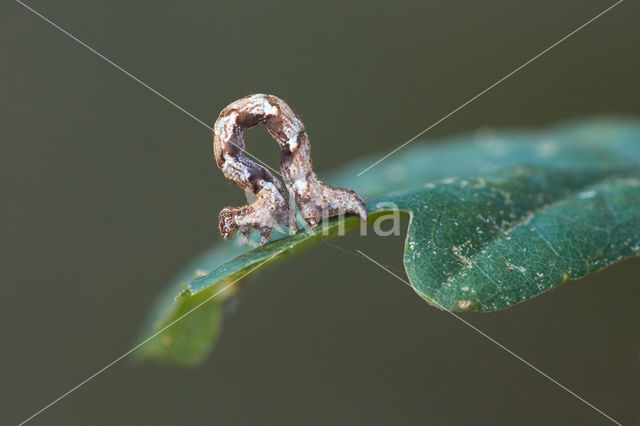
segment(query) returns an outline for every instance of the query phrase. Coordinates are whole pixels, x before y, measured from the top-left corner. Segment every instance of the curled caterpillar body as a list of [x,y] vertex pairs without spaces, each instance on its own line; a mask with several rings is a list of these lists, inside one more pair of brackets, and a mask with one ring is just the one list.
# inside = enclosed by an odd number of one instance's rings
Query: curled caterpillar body
[[300,119],[283,100],[271,95],[254,94],[233,102],[222,111],[214,126],[214,151],[216,163],[225,176],[241,188],[256,195],[257,199],[249,205],[238,207],[226,207],[220,212],[219,221],[220,233],[226,238],[231,238],[238,229],[243,235],[246,243],[254,228],[262,235],[261,245],[268,241],[277,225],[288,226],[294,234],[297,230],[294,210],[289,204],[287,195],[278,179],[265,167],[254,162],[243,154],[245,147],[243,130],[259,125],[264,125],[280,147],[281,154],[280,169],[287,189],[293,198],[307,224],[312,227],[317,226],[323,218],[349,213],[357,214],[362,221],[366,220],[367,214],[364,203],[354,191],[325,185],[313,171],[309,138]]

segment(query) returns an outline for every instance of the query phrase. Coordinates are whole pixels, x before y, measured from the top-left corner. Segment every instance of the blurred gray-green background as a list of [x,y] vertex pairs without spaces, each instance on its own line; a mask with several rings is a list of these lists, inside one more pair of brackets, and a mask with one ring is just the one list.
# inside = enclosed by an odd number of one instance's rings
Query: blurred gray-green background
[[[16,424],[130,348],[154,298],[180,267],[219,238],[216,217],[222,206],[244,202],[243,193],[225,180],[212,159],[211,132],[20,5],[10,0],[1,6],[2,84],[0,182],[1,281],[0,424]],[[194,369],[121,361],[31,421],[35,425],[431,425],[503,424],[606,425],[612,422],[455,319],[427,305],[401,282],[354,255],[320,244],[251,276],[234,316],[208,361]],[[412,2],[190,1],[30,1],[29,5],[210,125],[228,102],[256,91],[284,97],[303,118],[313,141],[315,167],[320,175],[364,154],[387,153],[612,4],[607,1],[483,1],[459,0]],[[639,422],[640,261],[631,260],[500,313],[467,315],[463,317],[625,425]],[[570,118],[604,114],[640,115],[640,5],[628,0],[429,132],[428,139],[490,127],[539,127]],[[349,236],[331,243],[364,251],[400,272],[403,237],[380,239]],[[249,150],[277,167],[279,151],[262,128],[247,134]]]

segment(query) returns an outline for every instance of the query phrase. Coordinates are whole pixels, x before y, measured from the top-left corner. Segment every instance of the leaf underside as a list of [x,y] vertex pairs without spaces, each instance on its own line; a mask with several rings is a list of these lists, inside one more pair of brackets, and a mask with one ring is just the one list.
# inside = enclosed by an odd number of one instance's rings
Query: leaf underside
[[[630,256],[640,255],[640,122],[627,120],[601,120],[559,126],[544,132],[509,132],[452,138],[436,145],[414,143],[357,178],[356,174],[378,158],[369,158],[344,168],[325,181],[353,189],[365,199],[371,216],[384,213],[391,202],[411,215],[404,252],[404,264],[411,285],[422,298],[439,309],[493,311],[506,308],[538,295],[570,279],[576,279]],[[143,337],[154,334],[221,289],[271,257],[293,251],[295,247],[326,237],[317,228],[292,236],[274,235],[275,241],[255,249],[241,247],[237,241],[220,243],[191,264],[160,297],[142,333]],[[233,293],[231,287],[162,332],[138,351],[138,358],[192,365],[201,361],[210,350],[220,331],[222,305]],[[357,219],[348,218],[342,225],[335,218],[329,221],[330,232],[341,225],[358,226]]]

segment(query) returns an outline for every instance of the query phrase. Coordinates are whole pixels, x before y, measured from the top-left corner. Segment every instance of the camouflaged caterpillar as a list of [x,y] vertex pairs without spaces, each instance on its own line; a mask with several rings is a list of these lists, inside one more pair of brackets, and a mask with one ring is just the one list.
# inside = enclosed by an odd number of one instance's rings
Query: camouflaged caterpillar
[[259,125],[265,125],[268,131],[280,146],[281,154],[280,168],[286,187],[293,198],[303,218],[310,227],[318,226],[321,219],[347,213],[354,213],[364,222],[368,216],[362,199],[352,190],[328,186],[319,179],[313,170],[309,138],[301,120],[284,101],[274,96],[262,94],[255,94],[235,101],[222,110],[214,126],[214,151],[216,163],[225,176],[239,187],[256,195],[257,199],[253,203],[239,207],[224,207],[219,215],[219,226],[222,236],[227,239],[232,237],[237,230],[242,233],[245,245],[254,229],[262,236],[261,245],[269,240],[275,228],[280,225],[288,226],[293,233],[297,232],[295,209],[290,208],[288,198],[279,180],[274,177],[269,170],[243,155],[245,147],[243,130]]

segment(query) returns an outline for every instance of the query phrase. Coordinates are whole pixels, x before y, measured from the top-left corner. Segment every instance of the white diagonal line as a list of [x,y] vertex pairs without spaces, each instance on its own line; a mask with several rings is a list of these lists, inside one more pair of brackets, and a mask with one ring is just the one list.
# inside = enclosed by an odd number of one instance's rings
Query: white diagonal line
[[[255,270],[274,258],[278,254],[275,254],[220,290],[126,352],[60,396],[20,423],[19,426],[23,425],[31,420],[127,356],[172,326]],[[549,47],[460,106],[388,154],[359,173],[358,176],[381,162],[391,155],[434,127],[508,78],[609,11],[625,0],[620,0]],[[212,131],[212,127],[167,97],[68,32],[20,0],[15,0],[21,5],[116,68],[173,106]],[[619,425],[621,424],[545,373],[486,334],[456,314],[444,308],[434,301],[443,309],[518,359],[613,422]],[[360,254],[409,286],[410,284],[359,250]],[[279,175],[281,174],[246,150],[244,152]]]
[[467,101],[453,110],[431,125],[378,160],[373,163],[356,175],[359,176],[380,163],[410,143],[442,122],[483,95],[516,73],[554,48],[599,18],[624,1],[620,0],[615,3],[585,23],[568,34],[527,61]]
[[[213,131],[213,128],[202,120],[173,101],[140,79],[105,56],[52,21],[20,0],[15,1],[24,7],[84,47],[126,75],[182,112],[187,115],[200,124],[212,131]],[[241,147],[230,143],[241,149],[245,153],[274,172],[278,175],[281,176],[279,172],[260,159]]]
[[[562,384],[532,364],[484,332],[455,313],[445,308],[433,299],[429,299],[441,309],[445,311],[478,333],[492,342],[505,351],[549,380],[599,413],[617,425],[622,426],[620,423],[592,404]],[[413,286],[408,282],[372,258],[361,251],[357,250],[361,255],[413,289]]]
[[136,345],[100,369],[95,372],[79,383],[67,391],[21,422],[17,426],[21,426],[28,422],[85,384],[90,381],[121,360],[178,322],[226,290],[240,280],[272,259],[280,253],[276,253],[247,272],[206,299],[188,311]]
[[214,129],[209,125],[179,105],[155,89],[108,58],[55,23],[24,3],[20,0],[15,0],[20,4],[45,21],[96,55],[146,88],[161,98],[196,121],[210,130]]

